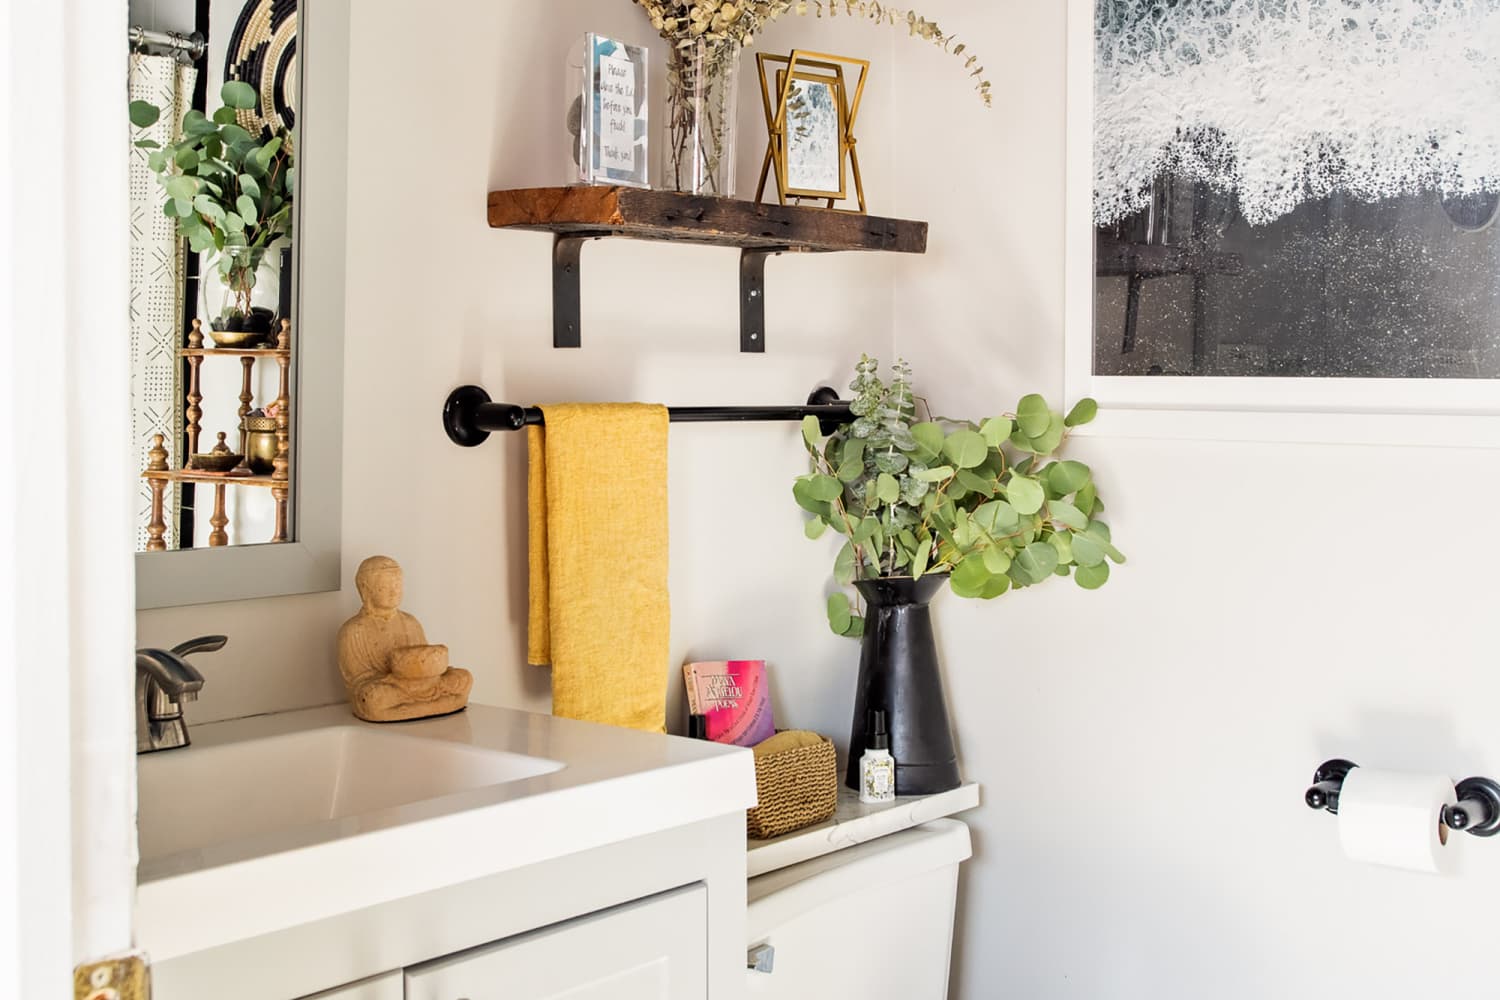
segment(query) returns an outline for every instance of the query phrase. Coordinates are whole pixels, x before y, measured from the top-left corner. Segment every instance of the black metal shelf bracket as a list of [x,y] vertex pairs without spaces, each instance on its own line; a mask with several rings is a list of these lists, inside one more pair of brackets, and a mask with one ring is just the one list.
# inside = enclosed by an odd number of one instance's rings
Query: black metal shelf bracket
[[575,349],[581,347],[581,250],[586,242],[601,237],[593,235],[557,235],[554,240],[553,257],[553,319],[554,349]]
[[783,249],[746,249],[741,250],[740,271],[740,348],[742,353],[764,353],[766,336],[765,307],[766,296],[765,281],[765,263],[768,257],[781,254]]
[[[581,349],[581,257],[584,243],[614,235],[608,232],[579,234],[557,234],[554,239],[552,276],[553,282],[553,346],[557,349]],[[766,337],[765,308],[765,262],[768,257],[787,252],[787,248],[754,249],[747,248],[740,251],[740,348],[743,353],[764,353]]]

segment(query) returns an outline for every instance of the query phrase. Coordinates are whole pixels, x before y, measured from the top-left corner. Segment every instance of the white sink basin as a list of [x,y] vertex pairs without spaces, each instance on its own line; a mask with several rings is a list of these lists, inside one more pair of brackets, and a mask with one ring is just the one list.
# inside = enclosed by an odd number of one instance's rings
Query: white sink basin
[[266,834],[283,832],[545,774],[561,769],[562,763],[542,758],[403,734],[399,731],[339,726],[146,755],[139,760],[139,848],[143,866],[182,851],[200,850]]
[[754,804],[753,760],[743,749],[477,705],[451,716],[385,726],[360,722],[342,705],[194,726],[191,746],[137,757],[140,855],[135,916],[137,943],[159,963],[236,942],[733,812]]

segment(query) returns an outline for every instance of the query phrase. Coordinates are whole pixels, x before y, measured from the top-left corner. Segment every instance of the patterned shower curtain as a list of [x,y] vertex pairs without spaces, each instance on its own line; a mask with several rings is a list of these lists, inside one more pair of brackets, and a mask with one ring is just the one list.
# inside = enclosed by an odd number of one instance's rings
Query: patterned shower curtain
[[[132,129],[129,183],[131,202],[130,229],[130,312],[132,427],[136,469],[144,469],[154,433],[164,434],[172,466],[179,467],[183,431],[182,394],[179,384],[181,368],[174,353],[183,340],[185,256],[174,222],[163,215],[162,191],[148,165],[148,153],[133,146],[135,139],[150,138],[164,145],[179,137],[182,115],[190,108],[198,70],[165,56],[133,54],[130,61],[129,100],[144,100],[162,109],[157,124],[146,130]],[[145,551],[150,510],[150,490],[142,480],[137,491],[137,551]],[[168,549],[178,548],[175,487],[169,485],[166,495]]]

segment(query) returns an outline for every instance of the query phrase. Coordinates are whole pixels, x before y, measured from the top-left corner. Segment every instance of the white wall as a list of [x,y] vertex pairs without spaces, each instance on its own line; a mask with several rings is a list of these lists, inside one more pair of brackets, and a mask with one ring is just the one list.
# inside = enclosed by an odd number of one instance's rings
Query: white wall
[[0,17],[0,315],[6,332],[0,351],[0,543],[7,578],[0,586],[0,921],[0,995],[50,1000],[71,996],[73,964],[129,948],[135,852],[130,650],[132,638],[131,484],[128,419],[127,256],[128,196],[124,166],[91,154],[100,147],[126,150],[124,8],[92,10],[81,0],[42,4],[8,4]]
[[[1336,820],[1300,802],[1313,767],[1328,757],[1463,776],[1500,770],[1500,739],[1491,715],[1500,698],[1491,634],[1500,543],[1481,527],[1500,478],[1500,452],[1093,438],[1079,441],[1075,454],[1094,464],[1129,562],[1102,592],[1086,594],[1065,580],[988,605],[943,597],[936,613],[966,775],[984,783],[984,806],[970,816],[977,850],[963,883],[955,995],[971,1000],[1116,1000],[1120,998],[1415,997],[1442,988],[1466,955],[1489,949],[1500,864],[1495,845],[1462,837],[1463,875],[1449,880],[1353,865],[1338,854]],[[1010,407],[1025,390],[1062,397],[1065,6],[1009,0],[988,5],[932,0],[924,12],[962,33],[983,55],[998,96],[992,113],[976,109],[940,60],[901,48],[896,111],[903,149],[938,152],[900,158],[896,171],[906,210],[932,219],[932,251],[900,273],[895,342],[945,412],[984,414]]]
[[[357,606],[351,576],[360,559],[381,551],[406,568],[408,607],[476,678],[475,701],[547,709],[549,675],[524,664],[525,570],[524,441],[500,434],[478,450],[457,449],[444,437],[437,417],[448,390],[467,381],[485,385],[497,399],[521,402],[634,399],[679,404],[801,402],[819,382],[843,385],[861,349],[888,356],[893,274],[905,263],[877,255],[776,258],[768,263],[768,354],[738,354],[737,254],[728,249],[607,241],[584,249],[584,349],[565,353],[551,349],[550,240],[546,235],[489,230],[484,201],[489,189],[555,183],[566,153],[561,92],[567,48],[590,29],[659,45],[638,9],[620,0],[551,5],[452,0],[423,9],[421,43],[414,44],[407,8],[393,0],[365,0],[354,7],[344,473],[345,593],[146,612],[137,616],[141,644],[166,644],[206,631],[231,635],[227,649],[198,658],[208,684],[189,716],[203,721],[332,702],[343,698],[333,659],[335,629]],[[827,631],[821,597],[833,549],[804,539],[789,484],[805,462],[795,424],[677,426],[670,432],[673,658],[765,657],[776,671],[778,708],[792,724],[845,729],[858,649]],[[793,38],[829,49],[874,54],[878,67],[862,113],[869,136],[891,135],[893,33],[868,26],[794,21],[766,33],[766,51],[788,51]],[[741,197],[752,195],[765,139],[758,94],[748,77],[742,100]],[[895,202],[891,144],[873,143],[863,154],[867,189],[876,211]],[[673,668],[670,718],[679,726],[680,673]]]

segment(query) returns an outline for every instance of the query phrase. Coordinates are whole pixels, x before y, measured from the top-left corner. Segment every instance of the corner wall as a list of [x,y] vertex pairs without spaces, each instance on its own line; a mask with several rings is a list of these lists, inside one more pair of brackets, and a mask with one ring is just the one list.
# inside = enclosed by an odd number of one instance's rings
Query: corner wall
[[[1461,837],[1462,875],[1447,880],[1349,863],[1338,851],[1336,819],[1309,811],[1300,801],[1314,766],[1335,755],[1382,767],[1443,771],[1457,778],[1500,769],[1493,620],[1500,544],[1485,528],[1489,496],[1500,488],[1500,452],[1091,438],[1077,440],[1074,454],[1095,466],[1119,544],[1131,558],[1104,590],[1089,595],[1065,580],[986,604],[942,597],[936,614],[966,776],[984,784],[984,806],[969,815],[977,855],[964,869],[953,995],[968,1000],[1264,1000],[1269,997],[1403,998],[1428,993],[1459,956],[1489,947],[1491,898],[1500,887],[1500,850]],[[1011,408],[1027,390],[1062,398],[1065,24],[1063,3],[928,1],[922,12],[961,34],[981,55],[995,86],[995,109],[985,113],[940,55],[901,45],[893,133],[864,135],[865,148],[898,136],[895,176],[909,214],[932,219],[931,252],[899,273],[895,343],[942,412],[981,415]]]

